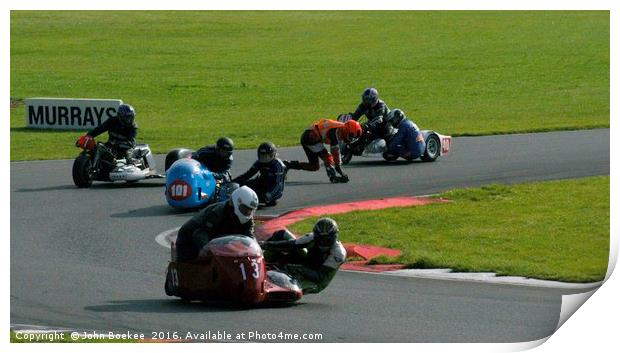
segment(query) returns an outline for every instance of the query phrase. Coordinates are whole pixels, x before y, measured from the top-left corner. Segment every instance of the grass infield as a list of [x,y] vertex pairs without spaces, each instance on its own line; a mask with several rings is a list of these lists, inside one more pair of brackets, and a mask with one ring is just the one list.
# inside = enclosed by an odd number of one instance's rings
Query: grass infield
[[117,98],[136,106],[140,140],[149,143],[155,152],[162,153],[179,146],[197,147],[212,142],[221,135],[231,136],[239,147],[254,148],[265,139],[282,146],[298,145],[300,133],[315,119],[354,110],[364,87],[375,86],[390,107],[404,109],[420,126],[455,136],[608,127],[610,122],[610,53],[610,11],[204,11],[12,11],[10,17],[11,160],[71,158],[79,152],[73,145],[81,132],[33,131],[25,128],[23,98],[34,97]]
[[[375,263],[401,263],[410,268],[449,268],[461,272],[494,272],[500,275],[511,275],[571,282],[590,282],[603,280],[607,270],[610,242],[610,180],[608,176],[579,179],[510,185],[491,185],[480,188],[452,190],[439,196],[454,202],[414,207],[388,209],[376,211],[359,211],[333,216],[341,227],[341,241],[374,245],[398,249],[403,252],[399,258],[376,258]],[[290,230],[301,233],[311,229],[316,217],[293,225]]]

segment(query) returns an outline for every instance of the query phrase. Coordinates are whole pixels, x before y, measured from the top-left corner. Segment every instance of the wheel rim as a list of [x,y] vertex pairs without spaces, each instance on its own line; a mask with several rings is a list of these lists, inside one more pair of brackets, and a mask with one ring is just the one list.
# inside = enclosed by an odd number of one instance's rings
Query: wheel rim
[[434,138],[430,138],[427,145],[427,150],[428,154],[430,157],[434,157],[437,155],[438,151],[438,144],[436,139]]
[[87,163],[86,171],[86,175],[88,179],[88,181],[92,181],[94,179],[95,171],[91,161],[90,163]]

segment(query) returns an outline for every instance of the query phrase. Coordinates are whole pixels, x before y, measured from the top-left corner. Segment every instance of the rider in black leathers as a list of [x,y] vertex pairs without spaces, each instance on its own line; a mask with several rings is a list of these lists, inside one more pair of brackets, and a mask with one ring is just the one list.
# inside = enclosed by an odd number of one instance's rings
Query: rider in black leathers
[[[233,179],[232,181],[241,185],[246,185],[253,189],[257,194],[260,202],[268,206],[274,206],[278,199],[282,197],[284,188],[286,172],[285,164],[277,156],[276,146],[271,142],[264,142],[257,148],[257,160],[246,172]],[[258,173],[257,177],[253,176]]]
[[364,124],[363,129],[371,132],[374,138],[386,138],[392,134],[392,130],[391,125],[387,123],[387,116],[389,112],[389,108],[379,97],[378,91],[374,88],[367,88],[362,95],[362,101],[354,112],[350,114],[353,119],[357,121],[363,116],[365,115],[368,121]]
[[222,138],[218,139],[215,145],[209,145],[201,148],[192,154],[192,158],[201,162],[210,171],[215,174],[216,178],[221,179],[225,182],[231,182],[230,167],[232,166],[234,145],[232,139],[223,136]]
[[258,199],[255,193],[248,187],[244,186],[234,191],[229,200],[213,204],[208,206],[185,223],[180,229],[175,243],[176,251],[176,256],[178,261],[189,261],[195,259],[199,254],[201,249],[211,240],[226,235],[234,234],[239,235],[243,235],[254,238],[254,223],[253,216],[254,212],[258,206]]
[[108,140],[105,144],[112,152],[115,158],[126,158],[128,151],[135,147],[136,142],[135,141],[137,134],[138,127],[135,121],[135,110],[131,105],[125,104],[121,104],[118,109],[116,116],[108,119],[98,126],[88,131],[86,135],[93,138],[107,131],[109,136]]

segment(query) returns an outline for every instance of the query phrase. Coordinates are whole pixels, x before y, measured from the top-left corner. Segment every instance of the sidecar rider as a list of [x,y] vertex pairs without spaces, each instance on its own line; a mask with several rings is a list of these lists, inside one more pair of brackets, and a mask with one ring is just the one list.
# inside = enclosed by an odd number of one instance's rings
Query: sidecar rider
[[239,234],[254,238],[254,223],[253,219],[254,213],[258,206],[258,198],[255,192],[246,185],[235,190],[232,194],[229,200],[216,203],[208,206],[185,223],[180,229],[175,243],[177,260],[180,261],[189,261],[195,259],[199,254],[201,249],[211,240],[223,236],[231,234]]
[[373,136],[373,138],[389,138],[392,130],[390,126],[388,126],[386,118],[389,112],[388,106],[379,98],[379,94],[376,89],[371,87],[364,90],[362,94],[362,101],[354,112],[350,114],[353,120],[358,121],[362,116],[366,115],[367,121],[363,127],[363,131],[369,131]]
[[[317,171],[320,169],[319,158],[323,160],[328,177],[332,183],[348,182],[350,178],[341,170],[341,161],[339,147],[339,141],[349,142],[362,135],[362,129],[358,122],[354,120],[350,120],[344,123],[328,119],[320,119],[307,128],[302,135],[300,141],[303,148],[308,158],[308,162],[290,161],[284,162],[288,169],[293,169],[311,171]],[[330,144],[330,153],[325,147],[324,143]]]
[[[282,197],[284,186],[286,172],[284,163],[277,156],[277,150],[275,145],[271,142],[262,142],[257,149],[257,161],[244,173],[233,179],[232,181],[241,185],[247,185],[257,193],[259,202],[271,206],[275,206],[278,199]],[[258,173],[257,177],[251,178]]]
[[[339,229],[337,224],[332,218],[321,218],[315,224],[312,232],[296,239],[288,230],[282,230],[275,232],[271,238],[261,244],[262,248],[266,250],[265,255],[268,262],[272,263],[281,260],[286,261],[285,270],[301,282],[304,293],[318,293],[327,287],[346,258],[346,250],[338,240]],[[286,255],[281,252],[289,250]]]
[[420,157],[424,152],[426,147],[424,138],[417,125],[407,118],[404,113],[399,109],[395,109],[388,115],[388,121],[393,127],[397,128],[397,132],[387,145],[387,149],[386,154],[401,157],[410,161]]
[[192,158],[201,162],[209,171],[213,172],[218,179],[222,179],[225,183],[231,181],[230,169],[232,164],[233,158],[234,143],[229,137],[222,137],[217,140],[216,145],[208,145],[197,150],[196,152],[192,153]]
[[112,152],[115,158],[119,159],[128,157],[128,151],[135,147],[138,127],[135,121],[135,110],[130,104],[120,104],[117,110],[117,115],[108,119],[98,126],[88,131],[84,136],[80,137],[76,143],[84,146],[89,144],[94,143],[94,138],[107,131],[109,136],[108,140],[105,144]]

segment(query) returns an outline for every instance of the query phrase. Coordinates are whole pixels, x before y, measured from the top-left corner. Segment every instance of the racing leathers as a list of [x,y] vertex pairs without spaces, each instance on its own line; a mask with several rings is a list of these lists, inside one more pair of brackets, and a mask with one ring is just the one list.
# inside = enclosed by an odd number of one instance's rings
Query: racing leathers
[[391,126],[388,124],[386,119],[389,112],[389,108],[380,98],[375,105],[370,107],[363,102],[359,104],[355,112],[351,113],[352,118],[357,121],[363,116],[365,115],[368,121],[364,124],[363,129],[371,132],[374,138],[389,138],[392,130]]
[[212,172],[217,179],[220,179],[225,182],[230,182],[232,178],[230,172],[233,159],[232,154],[226,158],[222,158],[218,153],[216,145],[208,145],[197,150],[196,152],[192,153],[192,159],[198,160],[202,164],[207,167],[208,170]]
[[[340,138],[339,130],[344,129],[344,123],[329,119],[321,119],[311,124],[301,135],[300,142],[308,158],[308,162],[291,161],[286,163],[289,169],[297,169],[309,171],[318,171],[320,168],[319,157],[324,163],[327,174],[331,182],[349,182],[348,176],[341,170],[341,161],[339,147]],[[327,151],[325,144],[330,144],[330,152]]]
[[[320,247],[315,240],[315,235],[311,233],[302,236],[296,239],[293,234],[286,230],[281,230],[274,233],[273,236],[263,243],[262,247],[266,250],[265,255],[267,262],[277,262],[278,260],[286,262],[285,269],[287,272],[300,281],[304,294],[311,293],[317,293],[326,288],[331,281],[346,258],[346,251],[343,245],[339,241],[335,241],[330,247]],[[287,255],[281,256],[282,252],[288,250]]]
[[[269,163],[262,163],[257,160],[246,172],[233,179],[232,181],[241,185],[246,185],[256,192],[259,202],[269,205],[275,205],[276,201],[282,197],[284,188],[286,171],[284,163],[278,158],[273,158]],[[251,178],[258,173],[257,177]]]
[[180,229],[176,241],[176,257],[178,261],[189,261],[195,259],[199,254],[201,249],[211,240],[222,236],[234,234],[243,235],[254,238],[254,222],[252,217],[246,223],[241,223],[235,214],[231,199],[210,205],[186,222]]
[[133,121],[129,124],[124,123],[119,117],[111,117],[103,122],[102,124],[88,131],[87,135],[95,137],[107,131],[109,136],[108,141],[105,143],[106,147],[110,148],[116,158],[126,158],[129,150],[131,150],[136,144],[135,139],[137,135],[138,125]]
[[407,160],[413,160],[420,157],[424,152],[426,147],[424,138],[417,125],[410,120],[405,118],[398,124],[397,128],[398,130],[394,136],[387,145],[387,151],[386,153],[401,157]]

